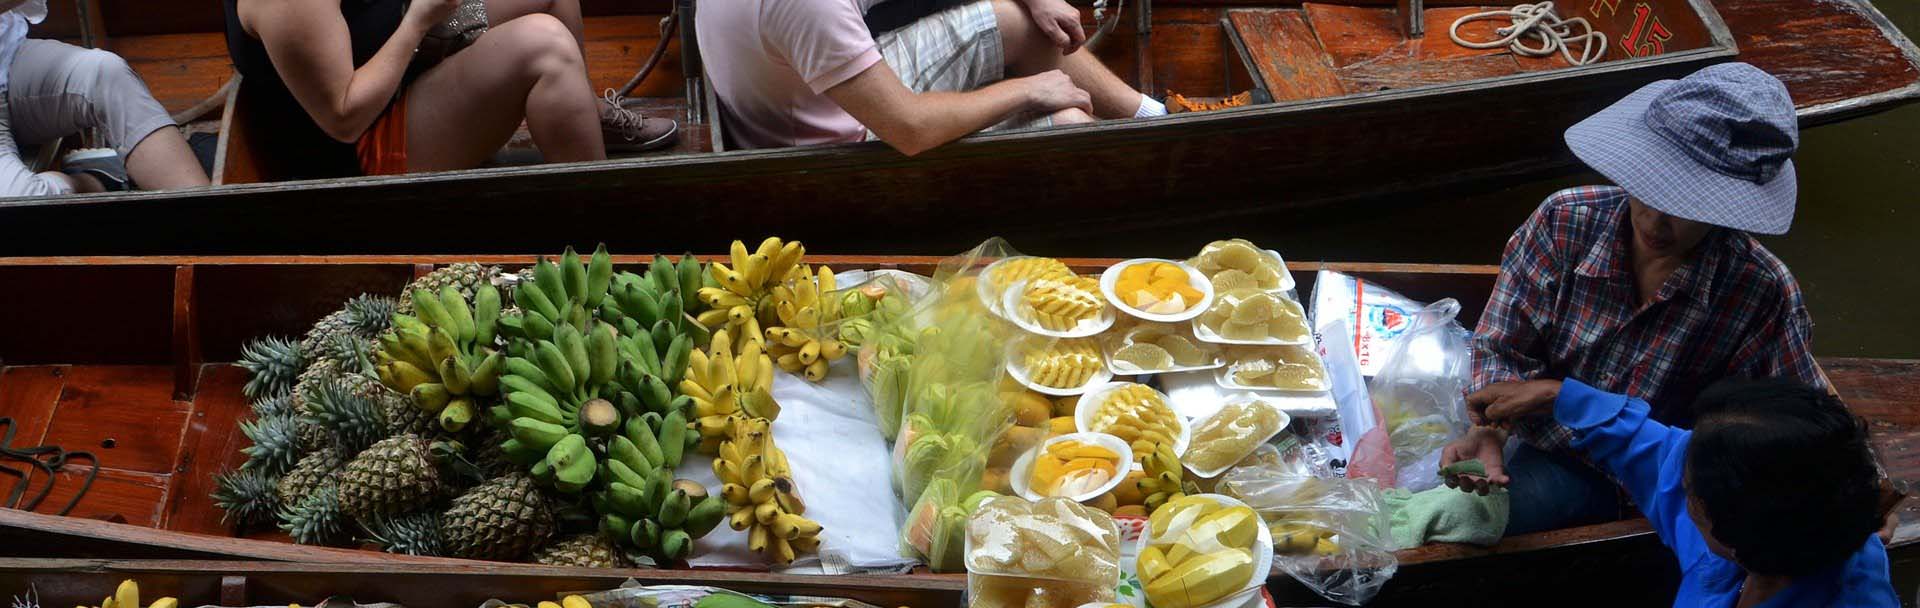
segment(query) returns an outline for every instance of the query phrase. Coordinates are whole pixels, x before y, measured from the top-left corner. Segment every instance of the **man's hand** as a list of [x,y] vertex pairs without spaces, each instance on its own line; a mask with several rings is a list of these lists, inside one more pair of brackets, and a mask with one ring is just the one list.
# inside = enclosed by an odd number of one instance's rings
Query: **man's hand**
[[1507,434],[1497,429],[1477,426],[1470,429],[1467,434],[1443,448],[1440,464],[1445,467],[1464,460],[1477,459],[1484,465],[1486,472],[1484,477],[1464,474],[1449,477],[1444,480],[1447,486],[1486,496],[1494,487],[1503,487],[1511,481],[1505,472],[1503,451]]
[[1033,113],[1043,115],[1070,108],[1076,108],[1091,113],[1092,109],[1090,94],[1076,86],[1064,72],[1056,69],[1019,79],[1026,89],[1028,110]]
[[1493,384],[1466,396],[1470,418],[1477,424],[1503,425],[1517,419],[1550,414],[1562,384],[1560,380],[1543,379],[1520,382],[1505,382]]
[[460,0],[412,0],[404,17],[408,23],[424,32],[446,21],[458,7]]
[[1080,21],[1080,13],[1064,0],[1026,0],[1024,4],[1030,17],[1041,31],[1052,40],[1055,46],[1061,49],[1063,55],[1071,54],[1076,51],[1085,43],[1086,37]]

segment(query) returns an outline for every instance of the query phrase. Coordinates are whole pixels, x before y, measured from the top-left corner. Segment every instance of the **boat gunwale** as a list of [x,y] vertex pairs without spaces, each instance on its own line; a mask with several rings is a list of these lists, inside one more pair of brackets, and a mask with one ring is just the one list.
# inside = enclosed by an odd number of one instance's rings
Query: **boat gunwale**
[[1917,73],[1914,81],[1902,87],[1801,108],[1797,111],[1802,128],[1837,122],[1846,119],[1882,111],[1920,99],[1920,47],[1869,0],[1845,0],[1846,4],[1865,16],[1891,44],[1902,52],[1912,70]]
[[[998,156],[1001,146],[1048,140],[1097,140],[1104,143],[1180,139],[1177,134],[1195,126],[1230,128],[1235,124],[1332,111],[1385,107],[1390,104],[1468,92],[1511,88],[1692,63],[1712,63],[1737,58],[1738,48],[1708,0],[1686,0],[1706,24],[1714,44],[1650,56],[1438,84],[1171,115],[1147,120],[1116,120],[1045,128],[976,133],[917,156],[894,155],[884,142],[876,141],[697,153],[402,174],[391,176],[361,176],[210,186],[206,188],[83,194],[52,197],[0,197],[0,211],[187,200],[214,200],[280,191],[329,190],[345,194],[362,189],[546,176],[557,174],[590,175],[646,170],[748,168],[767,161],[813,161],[806,171],[864,169]],[[734,174],[786,173],[797,169],[730,171]],[[271,199],[249,203],[273,205]]]

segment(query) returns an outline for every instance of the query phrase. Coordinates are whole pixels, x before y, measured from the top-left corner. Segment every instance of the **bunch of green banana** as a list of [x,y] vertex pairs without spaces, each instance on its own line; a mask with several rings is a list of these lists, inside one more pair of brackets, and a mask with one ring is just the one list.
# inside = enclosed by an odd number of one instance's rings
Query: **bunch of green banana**
[[656,255],[644,275],[625,272],[614,275],[606,298],[597,309],[598,317],[623,329],[623,335],[628,334],[626,320],[631,319],[634,327],[645,328],[654,333],[687,334],[699,345],[709,339],[710,330],[690,315],[699,311],[702,305],[696,295],[704,279],[701,264],[691,256],[685,256],[676,264],[664,256]]
[[664,566],[691,554],[693,540],[704,536],[718,525],[726,511],[725,500],[709,495],[705,488],[689,480],[673,480],[673,471],[680,464],[692,435],[678,411],[663,417],[651,412],[629,420],[623,433],[610,440],[603,465],[606,487],[592,499],[595,510],[600,514],[602,530],[628,548],[654,557]]
[[529,340],[554,340],[558,326],[569,325],[584,334],[593,315],[607,297],[613,274],[610,256],[602,243],[585,263],[571,247],[566,249],[557,265],[543,256],[538,259],[533,269],[533,281],[521,281],[513,290],[513,299],[522,314],[501,319],[501,330],[507,337],[519,339],[509,344],[509,352],[517,356],[527,357],[529,353],[514,351],[514,347],[530,345]]
[[439,426],[448,431],[458,431],[466,426],[480,406],[476,400],[497,395],[503,362],[501,354],[493,348],[501,307],[500,292],[486,284],[475,292],[471,306],[454,285],[448,285],[436,295],[419,288],[410,295],[417,316],[394,314],[392,328],[380,335],[375,353],[376,372],[382,384],[410,397],[419,408],[438,414]]
[[727,439],[732,425],[730,417],[739,414],[770,420],[776,419],[781,410],[772,396],[773,366],[771,358],[762,352],[758,342],[746,342],[737,356],[732,351],[732,340],[727,329],[722,329],[714,333],[707,351],[692,351],[683,379],[678,383],[679,392],[691,401],[691,417],[699,439],[699,452],[706,454],[717,454],[721,443]]
[[1144,506],[1151,515],[1164,505],[1183,498],[1198,489],[1184,480],[1183,467],[1169,443],[1156,443],[1151,451],[1141,461],[1146,475],[1135,482],[1141,494],[1145,496]]
[[620,429],[623,418],[630,421],[639,415],[643,398],[625,390],[613,377],[624,362],[617,347],[618,337],[610,326],[595,321],[586,337],[569,324],[555,328],[555,341],[531,340],[532,359],[509,357],[504,367],[508,373],[499,380],[505,394],[504,403],[491,411],[495,421],[505,427],[511,437],[501,445],[507,457],[520,464],[532,466],[534,476],[564,492],[576,493],[592,482],[596,471],[593,447],[603,447],[606,439]]
[[789,281],[772,287],[770,298],[778,323],[765,328],[768,353],[784,371],[802,375],[810,381],[818,382],[825,379],[831,362],[844,357],[848,346],[838,339],[836,322],[840,320],[840,300],[832,293],[837,289],[833,271],[824,265],[816,269],[801,264]]
[[730,528],[749,533],[749,549],[778,565],[790,564],[798,553],[817,551],[821,525],[804,517],[805,505],[796,494],[786,455],[774,443],[769,419],[735,414],[730,420],[729,438],[720,445],[713,466],[716,476],[722,483],[720,495],[727,504]]
[[126,579],[118,586],[114,595],[104,598],[98,608],[177,608],[179,602],[173,597],[163,597],[156,600],[149,605],[142,606],[138,585],[133,579]]
[[763,326],[770,326],[777,318],[768,297],[773,287],[787,282],[798,269],[806,249],[799,241],[783,242],[779,237],[768,237],[751,253],[742,241],[735,240],[730,247],[730,265],[718,261],[708,265],[711,284],[698,290],[696,297],[710,309],[697,315],[697,321],[711,329],[727,328],[739,343],[735,345],[736,350],[747,341],[763,342]]

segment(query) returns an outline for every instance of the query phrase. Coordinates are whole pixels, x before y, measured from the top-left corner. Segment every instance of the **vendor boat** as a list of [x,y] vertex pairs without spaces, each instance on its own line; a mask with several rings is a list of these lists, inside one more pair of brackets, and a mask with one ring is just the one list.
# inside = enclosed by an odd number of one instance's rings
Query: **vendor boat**
[[[732,150],[702,72],[689,26],[662,33],[657,18],[671,12],[682,24],[695,9],[692,1],[587,2],[587,46],[595,86],[618,88],[657,46],[660,68],[631,91],[651,113],[680,119],[683,141],[669,152],[579,164],[525,165],[530,150],[502,154],[502,164],[480,169],[384,177],[354,177],[276,141],[274,124],[260,124],[247,83],[231,83],[219,3],[107,3],[59,0],[52,20],[34,32],[109,48],[126,56],[171,110],[204,116],[193,129],[218,133],[214,188],[0,201],[0,255],[133,254],[406,253],[471,251],[470,235],[487,234],[489,248],[544,251],[565,242],[557,221],[511,221],[533,209],[547,217],[635,219],[667,211],[684,225],[751,222],[839,250],[872,247],[874,234],[921,234],[920,246],[958,250],[992,233],[1017,237],[1068,227],[1088,235],[1168,222],[1211,223],[1283,209],[1563,171],[1575,166],[1559,135],[1566,127],[1650,81],[1678,77],[1715,62],[1746,60],[1786,81],[1807,127],[1874,112],[1920,97],[1920,50],[1866,0],[1559,0],[1559,15],[1584,19],[1604,38],[1594,63],[1574,66],[1565,54],[1525,58],[1505,48],[1469,49],[1448,39],[1455,20],[1489,8],[1484,0],[1328,0],[1107,0],[1099,55],[1137,88],[1157,96],[1171,92],[1208,103],[1245,92],[1248,105],[1149,119],[976,135],[910,158],[875,142],[767,150]],[[702,248],[674,231],[605,238],[615,248]],[[436,225],[434,234],[358,229],[371,216],[393,225]],[[1504,19],[1463,25],[1462,37],[1484,41]]]
[[[349,297],[365,292],[396,293],[409,281],[447,263],[473,261],[518,267],[533,256],[261,256],[257,257],[89,257],[0,258],[0,284],[16,286],[13,297],[0,299],[0,318],[11,321],[0,337],[0,415],[12,420],[5,433],[12,448],[46,444],[94,454],[101,466],[90,478],[90,463],[76,459],[62,469],[45,498],[26,510],[0,509],[0,554],[44,558],[240,560],[307,564],[231,566],[243,572],[322,572],[334,582],[358,572],[418,572],[423,582],[445,573],[497,573],[517,581],[578,580],[569,577],[679,577],[650,570],[587,574],[525,566],[296,545],[277,532],[236,537],[211,499],[215,475],[238,465],[247,440],[234,423],[250,411],[241,389],[247,373],[231,365],[246,340],[263,334],[297,335]],[[1507,538],[1491,548],[1433,545],[1398,552],[1399,571],[1379,595],[1381,601],[1455,597],[1486,606],[1488,585],[1498,584],[1512,599],[1554,597],[1579,588],[1583,598],[1629,606],[1661,601],[1677,569],[1644,520],[1634,519]],[[1920,476],[1920,462],[1911,457],[1920,429],[1912,404],[1920,400],[1920,361],[1824,358],[1819,362],[1849,406],[1869,422],[1889,475],[1903,492]],[[1422,301],[1454,298],[1462,302],[1462,322],[1471,327],[1484,307],[1498,269],[1488,265],[1290,263],[1302,294],[1311,294],[1317,269],[1337,270]],[[1920,576],[1920,510],[1903,504],[1900,529],[1889,547],[1898,589],[1912,590]],[[932,275],[942,257],[809,256],[808,261],[841,269],[893,269]],[[909,574],[891,578],[902,592],[952,593],[965,586],[964,575]],[[1277,572],[1268,589],[1279,604],[1324,601]],[[694,572],[684,580],[737,580],[800,584],[792,577]],[[1118,260],[1070,259],[1064,262],[1082,272],[1097,272]],[[29,500],[47,483],[43,473],[28,472]],[[0,563],[0,581],[18,575],[19,564]],[[616,256],[616,265],[639,265],[651,258]],[[111,570],[120,566],[93,564],[78,567]],[[2,465],[18,473],[18,461]]]

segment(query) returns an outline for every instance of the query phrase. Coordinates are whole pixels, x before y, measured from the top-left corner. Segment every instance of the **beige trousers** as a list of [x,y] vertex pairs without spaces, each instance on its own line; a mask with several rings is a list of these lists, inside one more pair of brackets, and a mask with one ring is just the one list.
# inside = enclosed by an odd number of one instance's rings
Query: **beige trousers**
[[52,175],[33,173],[20,156],[19,145],[35,145],[97,127],[103,131],[106,145],[114,148],[124,160],[135,146],[156,130],[175,126],[166,109],[154,99],[145,84],[120,56],[105,51],[89,49],[50,40],[24,39],[10,66],[0,114],[0,196],[45,196],[71,193],[67,183]]

